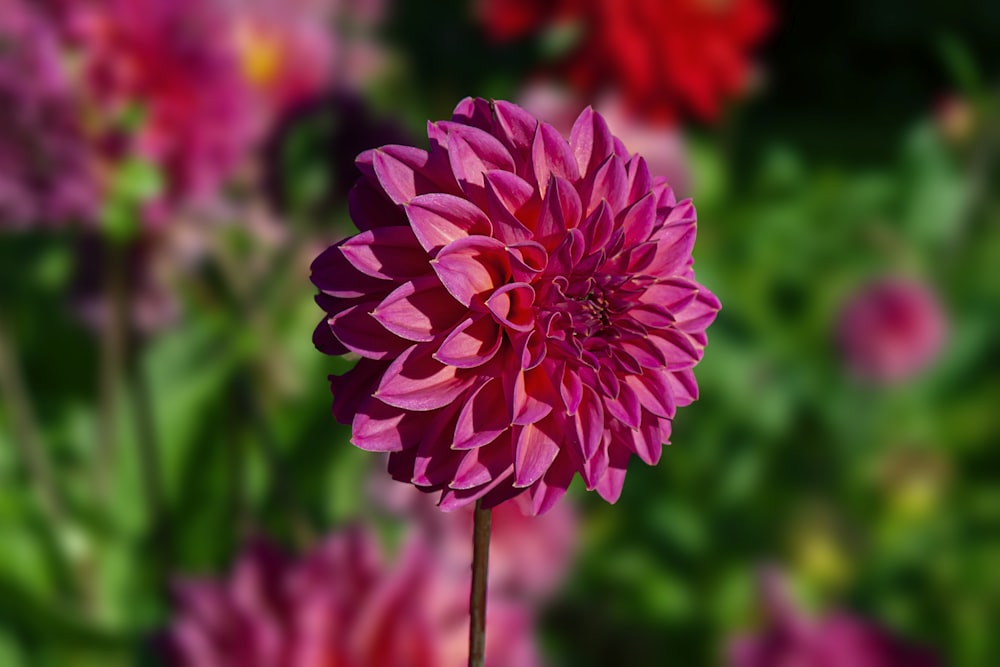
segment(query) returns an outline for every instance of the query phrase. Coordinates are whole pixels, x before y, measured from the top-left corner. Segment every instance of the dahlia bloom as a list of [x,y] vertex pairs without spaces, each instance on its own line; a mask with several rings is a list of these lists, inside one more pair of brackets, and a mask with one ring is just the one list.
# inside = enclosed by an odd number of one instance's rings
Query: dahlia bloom
[[[250,546],[240,556],[230,575],[220,580],[187,580],[175,586],[175,613],[158,646],[169,667],[458,667],[466,664],[468,633],[468,583],[440,568],[431,550],[418,538],[407,543],[395,565],[384,564],[373,538],[359,528],[332,535],[305,557],[293,559],[261,541]],[[534,667],[539,661],[531,634],[532,616],[523,609],[499,597],[489,602],[488,666],[495,667]]]
[[0,227],[21,227],[33,224],[53,224],[92,219],[97,206],[97,188],[87,146],[78,121],[79,113],[61,57],[58,35],[53,26],[32,3],[19,0],[5,0],[0,11]]
[[746,90],[751,72],[748,55],[768,31],[773,16],[768,0],[661,0],[656,2],[631,0],[481,0],[479,13],[488,33],[499,40],[511,39],[555,23],[578,23],[583,30],[583,36],[564,64],[570,83],[590,97],[608,92],[608,87],[620,90],[632,110],[661,121],[670,121],[689,113],[709,122],[717,117],[723,101]]
[[777,573],[767,572],[763,579],[762,600],[767,623],[759,634],[737,638],[728,645],[726,664],[730,667],[773,667],[777,665],[793,665],[797,667],[938,667],[942,664],[932,651],[908,643],[875,624],[844,613],[838,613],[815,619],[807,617],[796,608],[785,590],[785,583]]
[[919,374],[937,358],[946,339],[947,320],[937,296],[928,286],[917,280],[896,277],[879,280],[865,286],[850,298],[840,314],[838,329],[838,339],[843,359],[850,371],[862,380],[883,384],[898,383]]
[[[227,34],[233,19],[219,0],[84,0],[65,8],[67,29],[77,47],[84,88],[96,125],[93,130],[110,149],[112,162],[123,155],[136,155],[154,164],[166,175],[166,193],[150,213],[183,201],[200,201],[212,195],[248,151],[254,139],[253,92],[243,76],[235,48],[218,36]],[[137,121],[124,121],[134,110],[139,112]]]
[[450,120],[428,124],[430,151],[391,145],[363,153],[357,162],[362,174],[350,197],[351,216],[362,232],[327,249],[313,262],[312,279],[321,292],[316,299],[328,314],[313,336],[318,348],[329,354],[355,353],[362,358],[351,372],[331,378],[336,418],[352,425],[352,443],[365,450],[389,452],[389,474],[428,491],[441,491],[441,508],[452,509],[480,499],[487,508],[526,492],[533,515],[546,511],[562,496],[576,473],[610,503],[618,499],[632,453],[651,465],[658,461],[677,407],[689,404],[698,394],[692,369],[702,356],[707,328],[720,306],[715,296],[694,281],[691,253],[695,236],[695,211],[690,201],[677,202],[665,180],[652,177],[641,156],[629,156],[598,114],[587,108],[579,115],[569,141],[510,102],[465,99]]

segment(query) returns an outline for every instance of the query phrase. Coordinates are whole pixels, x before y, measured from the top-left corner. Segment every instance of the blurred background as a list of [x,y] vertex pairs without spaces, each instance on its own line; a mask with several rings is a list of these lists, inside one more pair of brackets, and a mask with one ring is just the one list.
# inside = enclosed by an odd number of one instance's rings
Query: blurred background
[[[469,516],[436,514],[432,500],[387,483],[380,457],[356,450],[331,416],[327,377],[352,363],[317,353],[310,337],[323,312],[314,304],[308,266],[321,249],[353,232],[346,200],[359,151],[389,143],[426,144],[425,122],[445,118],[466,95],[510,99],[565,132],[587,103],[604,113],[613,131],[699,209],[696,275],[724,304],[697,375],[702,398],[677,414],[671,446],[654,469],[633,460],[621,500],[611,507],[576,484],[558,510],[539,520],[497,517],[490,637],[489,665],[768,665],[734,655],[735,638],[768,632],[776,620],[759,573],[779,571],[805,619],[844,613],[875,632],[934,651],[944,665],[984,666],[1000,660],[1000,286],[1000,84],[1000,3],[850,0],[836,4],[741,0],[397,0],[1,0],[0,5],[0,666],[337,665],[336,646],[302,658],[301,644],[388,645],[420,628],[424,665],[464,665],[463,601],[442,602],[463,586]],[[327,591],[380,621],[343,620],[335,642],[305,621],[310,589]],[[441,587],[396,599],[415,566]],[[409,665],[402,658],[362,651],[356,665]],[[351,550],[355,577],[334,565]]]

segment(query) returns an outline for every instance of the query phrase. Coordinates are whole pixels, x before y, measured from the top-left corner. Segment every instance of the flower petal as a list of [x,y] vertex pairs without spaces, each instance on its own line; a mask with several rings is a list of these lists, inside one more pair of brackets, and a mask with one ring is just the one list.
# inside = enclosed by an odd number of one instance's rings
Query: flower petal
[[424,173],[429,157],[427,151],[408,146],[388,145],[371,151],[371,161],[375,176],[389,198],[396,204],[406,203],[419,194],[440,191],[440,187]]
[[550,421],[541,423],[525,425],[521,430],[516,443],[514,464],[515,476],[514,486],[519,487],[528,487],[544,475],[556,457],[559,452],[559,446],[553,435]]
[[473,235],[492,236],[492,225],[484,212],[467,200],[453,195],[441,193],[429,193],[415,197],[403,207],[416,238],[421,245],[432,258],[441,248],[453,241]]
[[396,451],[416,446],[420,443],[425,427],[426,420],[423,415],[388,405],[376,399],[371,399],[363,403],[353,420],[351,442],[356,446],[367,451],[381,452]]
[[611,133],[603,117],[596,113],[588,106],[577,118],[571,131],[570,140],[570,145],[577,162],[580,174],[586,174],[592,172],[610,155],[614,152],[614,145]]
[[394,358],[406,350],[410,343],[387,331],[370,313],[377,304],[369,301],[344,309],[328,320],[331,330],[340,342],[350,350],[366,358],[377,359]]
[[523,332],[533,331],[534,325],[534,312],[532,307],[535,299],[535,292],[531,284],[520,282],[507,284],[497,289],[493,293],[486,301],[486,306],[498,323],[510,329]]
[[503,391],[502,382],[496,378],[489,378],[463,405],[459,414],[454,433],[454,442],[452,446],[456,449],[469,449],[481,446],[493,441],[502,433],[510,428],[510,422],[506,406],[507,400]]
[[485,294],[504,284],[510,274],[510,263],[504,245],[499,241],[490,237],[474,236],[457,240],[444,247],[430,263],[446,288],[462,305],[469,306],[474,297]]
[[435,353],[434,358],[443,363],[459,368],[472,368],[480,366],[494,357],[499,349],[502,341],[502,328],[490,317],[482,313],[481,315],[470,317],[459,323],[445,339]]
[[440,363],[431,356],[432,348],[426,345],[415,344],[404,352],[385,370],[374,396],[390,405],[416,411],[427,411],[442,407],[454,400],[473,383],[473,377],[462,373],[460,369]]
[[580,178],[580,171],[576,163],[574,154],[565,140],[553,126],[543,122],[537,125],[532,146],[532,160],[535,177],[540,195],[545,199],[552,176],[575,182]]
[[392,292],[375,307],[371,314],[385,329],[407,340],[422,342],[431,341],[453,327],[462,317],[466,310],[450,296],[435,274],[419,277],[405,283]]
[[412,229],[408,227],[384,227],[374,228],[349,238],[339,245],[340,251],[355,268],[372,277],[393,280],[407,280],[428,273],[428,257],[420,245]]

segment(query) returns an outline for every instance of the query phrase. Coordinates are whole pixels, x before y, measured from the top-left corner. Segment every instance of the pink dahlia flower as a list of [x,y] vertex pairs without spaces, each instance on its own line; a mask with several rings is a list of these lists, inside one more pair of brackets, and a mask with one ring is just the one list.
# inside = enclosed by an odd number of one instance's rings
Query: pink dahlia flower
[[[235,51],[225,39],[233,17],[219,0],[83,0],[66,7],[64,19],[79,50],[84,87],[98,126],[96,130],[116,161],[122,154],[136,155],[155,164],[166,175],[166,193],[148,213],[160,213],[172,204],[209,199],[246,154],[254,139],[253,99]],[[132,111],[140,112],[131,125],[123,120]]]
[[20,227],[92,220],[97,208],[97,185],[93,166],[79,120],[80,113],[62,58],[58,35],[53,25],[30,0],[5,0],[0,7],[0,227]]
[[937,358],[946,339],[947,320],[937,297],[930,288],[921,282],[903,278],[891,278],[878,281],[863,288],[849,300],[840,315],[838,335],[842,355],[850,371],[863,380],[888,384],[902,381],[923,371]]
[[[332,536],[305,557],[296,560],[261,542],[244,550],[230,574],[222,580],[188,580],[176,586],[174,616],[159,645],[169,667],[460,667],[466,664],[468,633],[468,571],[456,581],[450,572],[441,569],[433,553],[420,540],[410,540],[395,565],[384,564],[372,537],[358,528]],[[489,601],[488,667],[535,667],[539,662],[532,636],[532,617],[526,610],[499,598]]]
[[727,652],[727,666],[732,667],[774,667],[778,666],[811,667],[939,667],[942,663],[934,653],[924,648],[910,644],[872,623],[844,613],[839,613],[816,619],[805,616],[794,606],[785,589],[785,583],[777,573],[769,572],[764,575],[762,600],[767,624],[758,634],[737,638],[730,643]]
[[313,262],[312,279],[321,292],[316,300],[328,312],[313,339],[326,354],[354,353],[363,358],[351,372],[331,378],[336,418],[353,426],[352,442],[361,449],[389,452],[390,475],[429,491],[441,491],[441,507],[451,509],[480,499],[487,508],[527,491],[532,514],[544,512],[564,494],[575,473],[611,503],[619,497],[631,454],[655,465],[669,436],[676,408],[692,402],[698,393],[692,369],[702,356],[707,328],[720,306],[715,296],[694,281],[691,252],[695,236],[695,212],[690,200],[678,202],[662,178],[653,178],[641,156],[629,156],[598,114],[587,108],[576,121],[569,141],[512,103],[467,99],[459,104],[451,120],[428,124],[430,150],[390,145],[361,154],[357,162],[363,174],[349,198],[352,217],[361,232],[327,249]]

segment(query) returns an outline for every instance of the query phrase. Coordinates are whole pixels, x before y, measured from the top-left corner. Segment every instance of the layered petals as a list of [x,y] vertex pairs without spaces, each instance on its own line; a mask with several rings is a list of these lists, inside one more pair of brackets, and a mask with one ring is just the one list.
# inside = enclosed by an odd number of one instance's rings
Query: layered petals
[[[706,329],[720,308],[717,298],[694,280],[691,255],[697,222],[691,201],[678,202],[662,179],[652,176],[642,158],[626,154],[599,114],[588,108],[579,117],[568,141],[512,103],[470,99],[459,103],[452,120],[429,124],[430,152],[390,145],[359,157],[363,183],[404,213],[407,225],[355,220],[361,232],[319,256],[312,271],[327,317],[315,335],[316,344],[331,354],[348,350],[366,358],[363,372],[333,383],[337,418],[352,423],[357,447],[388,452],[391,475],[427,491],[440,491],[442,509],[453,509],[479,500],[488,507],[526,493],[531,511],[545,512],[562,496],[575,474],[611,503],[621,495],[628,462],[634,454],[650,466],[658,462],[677,410],[698,397],[693,368],[704,355]],[[381,209],[357,207],[355,217]]]

